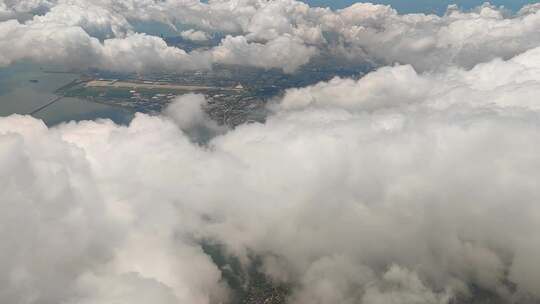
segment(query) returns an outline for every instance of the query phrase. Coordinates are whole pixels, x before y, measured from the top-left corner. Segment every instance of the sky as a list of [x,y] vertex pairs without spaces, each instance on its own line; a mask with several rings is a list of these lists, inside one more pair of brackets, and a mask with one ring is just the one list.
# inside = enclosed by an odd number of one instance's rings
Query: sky
[[[364,2],[368,2],[392,5],[395,8],[404,13],[413,13],[417,12],[430,13],[434,12],[438,14],[441,14],[445,12],[448,5],[452,4],[456,4],[461,7],[467,9],[478,6],[487,1],[479,0],[459,0],[455,1],[445,0],[374,0],[372,1],[362,1]],[[311,5],[324,6],[329,6],[333,8],[342,8],[360,1],[350,0],[304,0]],[[535,3],[539,1],[531,0],[493,0],[489,2],[498,6],[504,6],[512,10],[517,10],[526,4]]]

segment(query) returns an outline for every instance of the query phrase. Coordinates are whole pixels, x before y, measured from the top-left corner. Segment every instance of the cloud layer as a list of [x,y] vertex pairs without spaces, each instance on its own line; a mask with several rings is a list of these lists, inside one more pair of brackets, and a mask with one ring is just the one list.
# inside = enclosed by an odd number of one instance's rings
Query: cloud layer
[[[401,15],[389,6],[360,3],[341,10],[314,8],[295,0],[264,1],[258,0],[244,0],[240,1],[218,0],[203,3],[197,0],[181,1],[177,0],[157,1],[153,0],[91,1],[85,0],[15,1],[3,0],[0,5],[0,30],[5,37],[25,37],[14,49],[9,38],[0,47],[0,64],[5,65],[18,60],[34,60],[40,62],[58,62],[62,52],[69,52],[73,58],[82,58],[80,62],[67,61],[69,67],[80,65],[117,70],[139,71],[159,67],[168,67],[175,70],[204,69],[215,63],[239,64],[264,68],[278,68],[291,73],[315,56],[323,54],[358,61],[372,62],[382,65],[398,63],[411,65],[420,71],[438,70],[457,65],[466,68],[500,57],[507,59],[534,47],[540,46],[540,18],[539,5],[530,5],[513,15],[487,4],[469,12],[463,12],[451,6],[445,16],[417,14]],[[162,23],[172,28],[184,28],[177,33],[191,39],[201,40],[216,32],[229,35],[216,48],[200,53],[188,54],[174,47],[166,48],[160,37],[146,38],[141,57],[132,58],[136,64],[130,66],[109,64],[123,59],[121,55],[99,50],[109,41],[140,48],[140,36],[133,32],[133,24],[147,21]],[[89,52],[92,56],[90,63],[86,59]],[[30,54],[26,49],[38,49]],[[51,29],[62,34],[53,35]]]
[[[289,285],[288,304],[381,303],[450,303],[454,299],[469,301],[495,299],[507,303],[534,303],[540,301],[540,254],[539,157],[540,109],[536,98],[540,93],[540,5],[529,5],[513,16],[488,4],[466,13],[451,7],[446,15],[400,15],[390,7],[361,3],[342,10],[314,8],[293,0],[214,0],[204,4],[197,0],[98,0],[0,0],[0,67],[26,60],[75,68],[97,68],[131,72],[207,69],[218,63],[282,69],[289,74],[319,55],[376,63],[382,67],[359,79],[338,78],[308,87],[288,90],[282,97],[271,102],[267,122],[242,125],[232,130],[217,125],[202,111],[207,101],[200,95],[181,96],[159,116],[137,115],[128,127],[105,120],[67,123],[51,128],[29,116],[0,117],[0,268],[0,303],[132,304],[167,303],[217,304],[230,302],[234,295],[217,266],[201,244],[216,244],[245,266],[260,260],[260,270],[275,282]],[[176,29],[187,39],[204,40],[216,32],[226,36],[216,47],[189,53],[169,45],[161,38],[133,31],[135,23],[148,21],[160,22]]]
[[[51,128],[30,117],[14,116],[0,119],[0,228],[1,243],[0,258],[0,302],[18,303],[224,303],[232,295],[219,269],[201,247],[202,242],[222,244],[226,253],[247,264],[254,255],[262,260],[261,270],[275,281],[291,285],[290,303],[447,303],[455,297],[478,299],[478,288],[505,302],[527,302],[540,300],[540,243],[536,234],[540,227],[538,175],[539,109],[535,98],[540,92],[540,47],[505,61],[500,59],[477,65],[470,70],[456,67],[437,72],[419,73],[410,65],[386,66],[358,80],[337,79],[310,87],[291,90],[271,105],[272,113],[265,124],[248,124],[225,132],[210,122],[199,108],[205,101],[201,96],[191,95],[180,98],[161,116],[137,115],[129,126],[118,126],[109,121],[70,123]],[[216,136],[203,146],[188,137],[202,127]]]

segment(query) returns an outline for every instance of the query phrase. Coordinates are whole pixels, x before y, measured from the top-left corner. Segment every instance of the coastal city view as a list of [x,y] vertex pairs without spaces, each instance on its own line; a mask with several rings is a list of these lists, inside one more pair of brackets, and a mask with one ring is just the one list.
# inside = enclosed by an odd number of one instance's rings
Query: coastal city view
[[[124,74],[98,70],[84,71],[53,71],[42,68],[40,72],[47,74],[68,74],[76,77],[71,81],[55,89],[54,96],[47,102],[27,112],[36,115],[65,98],[71,98],[117,108],[124,111],[158,114],[177,97],[188,93],[204,94],[209,102],[205,110],[217,123],[233,127],[248,122],[263,121],[266,113],[266,105],[268,101],[281,95],[289,88],[306,86],[337,77],[348,77],[359,78],[372,68],[366,63],[338,62],[329,58],[317,60],[325,65],[315,62],[302,68],[294,73],[286,73],[276,69],[272,70],[226,65],[218,65],[209,70],[191,71],[180,73]],[[36,84],[40,80],[28,79],[30,83]]]
[[0,304],[540,304],[540,100],[540,0],[179,0],[0,0]]

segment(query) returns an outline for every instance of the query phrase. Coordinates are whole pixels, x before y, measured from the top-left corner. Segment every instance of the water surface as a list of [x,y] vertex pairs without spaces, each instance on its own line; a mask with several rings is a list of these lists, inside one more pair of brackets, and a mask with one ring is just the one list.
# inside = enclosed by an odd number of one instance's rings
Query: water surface
[[[12,114],[28,114],[57,97],[54,92],[59,88],[78,78],[79,75],[71,73],[51,73],[46,71],[58,71],[51,67],[40,67],[32,64],[20,63],[4,68],[0,68],[0,116],[8,116]],[[131,120],[133,113],[127,110],[119,108],[91,102],[82,99],[72,98],[64,98],[39,112],[33,115],[42,120],[48,125],[52,125],[67,121],[76,120],[91,120],[99,118],[111,119],[117,123],[125,124]]]

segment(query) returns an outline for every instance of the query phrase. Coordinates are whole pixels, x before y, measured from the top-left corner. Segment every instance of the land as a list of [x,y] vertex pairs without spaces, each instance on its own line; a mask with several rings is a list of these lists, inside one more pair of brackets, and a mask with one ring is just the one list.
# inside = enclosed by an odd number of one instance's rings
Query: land
[[252,121],[261,121],[264,116],[264,106],[266,101],[258,92],[251,89],[246,89],[242,84],[238,83],[231,85],[209,85],[177,80],[173,82],[149,78],[139,79],[133,79],[125,76],[120,79],[95,78],[90,75],[85,75],[82,80],[70,84],[58,90],[57,93],[65,97],[72,97],[81,98],[93,102],[122,108],[137,112],[152,114],[158,114],[178,96],[191,93],[202,94],[207,98],[208,103],[205,109],[209,115],[219,123],[233,126]]
[[232,291],[232,304],[284,304],[291,293],[291,285],[284,283],[276,282],[261,272],[262,263],[262,259],[254,254],[249,256],[250,261],[249,265],[243,265],[237,258],[227,255],[224,247],[218,244],[203,242],[201,246],[204,252],[209,256],[222,272],[223,278]]
[[185,85],[166,83],[154,82],[150,81],[136,82],[127,81],[107,80],[93,80],[86,83],[85,86],[89,88],[97,87],[100,88],[126,88],[135,90],[140,89],[163,91],[178,91],[183,92],[185,91],[190,92],[205,91],[216,90],[220,90],[241,91],[243,88],[238,87],[234,88],[223,88],[207,86],[193,85]]
[[335,77],[361,77],[369,68],[364,65],[356,65],[348,63],[328,63],[324,58],[303,67],[295,73],[288,74],[276,69],[269,70],[229,65],[216,65],[210,70],[189,71],[174,73],[123,74],[97,70],[86,71],[81,75],[81,79],[59,89],[57,93],[66,97],[74,97],[111,106],[124,108],[134,112],[141,112],[151,114],[158,114],[178,96],[191,93],[201,94],[205,96],[208,102],[204,109],[210,117],[220,124],[235,127],[244,123],[263,122],[267,114],[266,105],[270,100],[280,96],[289,88],[307,86],[322,81],[327,81]]

